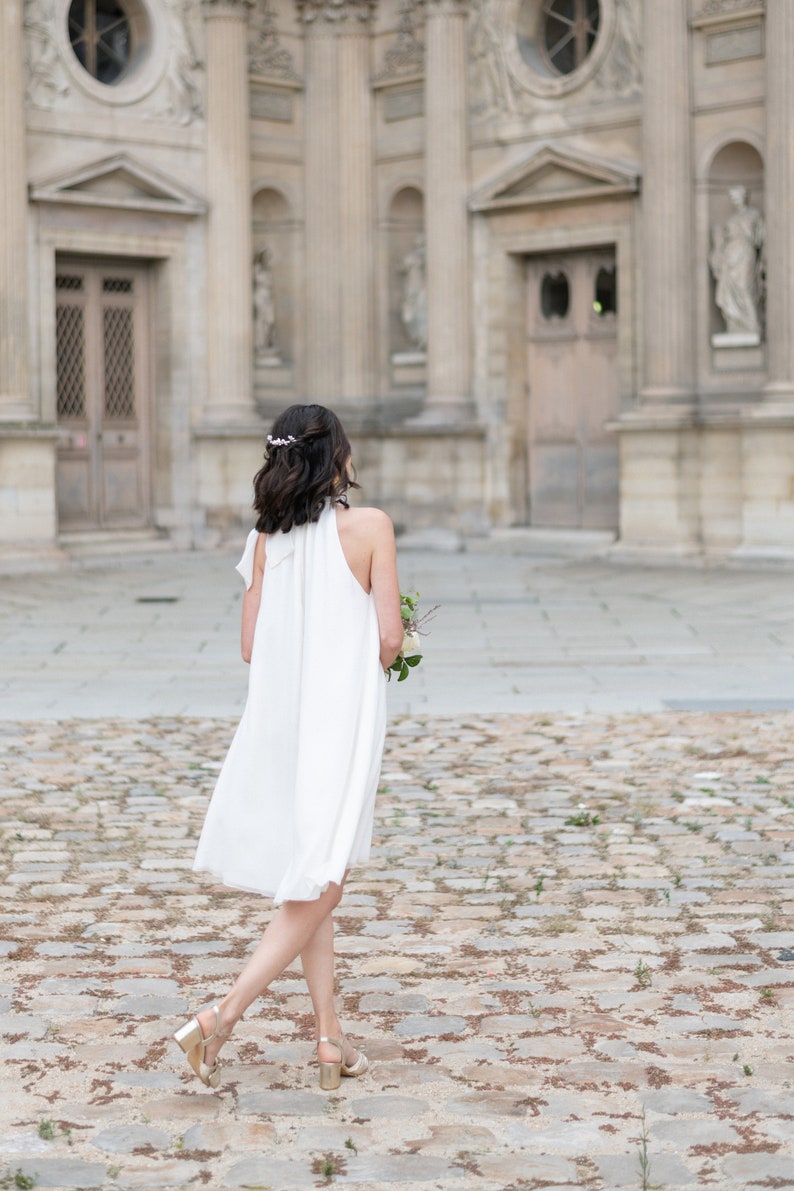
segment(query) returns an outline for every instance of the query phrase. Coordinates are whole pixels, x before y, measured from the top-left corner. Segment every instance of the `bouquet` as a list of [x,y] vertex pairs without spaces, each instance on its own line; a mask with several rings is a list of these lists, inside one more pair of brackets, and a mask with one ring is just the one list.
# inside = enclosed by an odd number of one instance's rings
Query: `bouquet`
[[431,619],[438,608],[438,604],[422,615],[418,615],[419,592],[412,593],[400,593],[401,609],[404,637],[400,652],[386,673],[390,680],[392,671],[398,674],[398,682],[405,680],[412,669],[419,665],[422,659],[420,636],[425,635],[420,627]]

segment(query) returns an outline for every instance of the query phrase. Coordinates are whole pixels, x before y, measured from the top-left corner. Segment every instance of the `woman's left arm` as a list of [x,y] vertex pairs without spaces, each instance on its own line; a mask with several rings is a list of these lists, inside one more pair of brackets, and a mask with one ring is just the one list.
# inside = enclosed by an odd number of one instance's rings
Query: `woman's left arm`
[[251,585],[245,592],[242,609],[241,642],[241,651],[243,659],[246,663],[250,663],[252,654],[255,629],[260,606],[266,556],[265,535],[260,534],[257,541],[254,558],[253,579]]

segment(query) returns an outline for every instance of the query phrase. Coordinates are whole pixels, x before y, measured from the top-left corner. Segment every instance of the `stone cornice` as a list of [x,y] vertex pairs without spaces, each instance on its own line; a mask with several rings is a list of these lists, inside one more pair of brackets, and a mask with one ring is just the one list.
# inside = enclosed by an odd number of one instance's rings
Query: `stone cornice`
[[344,24],[349,20],[356,20],[362,23],[372,21],[378,0],[295,0],[299,19],[309,25],[316,23]]

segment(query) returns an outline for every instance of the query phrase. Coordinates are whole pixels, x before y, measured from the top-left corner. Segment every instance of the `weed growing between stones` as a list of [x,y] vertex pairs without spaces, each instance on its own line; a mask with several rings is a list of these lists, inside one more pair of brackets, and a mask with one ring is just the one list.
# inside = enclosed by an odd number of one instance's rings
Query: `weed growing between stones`
[[652,974],[650,968],[641,960],[638,961],[633,973],[637,982],[641,987],[645,987],[651,983]]

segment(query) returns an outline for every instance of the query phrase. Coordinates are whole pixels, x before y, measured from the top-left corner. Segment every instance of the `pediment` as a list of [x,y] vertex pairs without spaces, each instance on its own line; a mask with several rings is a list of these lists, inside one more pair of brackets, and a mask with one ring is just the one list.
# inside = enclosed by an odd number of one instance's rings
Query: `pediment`
[[206,211],[206,202],[180,183],[125,153],[121,153],[88,164],[30,185],[31,200],[40,202],[100,207],[174,214],[184,216],[198,215]]
[[545,143],[473,193],[469,205],[473,211],[486,211],[630,194],[637,191],[639,184],[639,169],[632,165],[586,154]]

